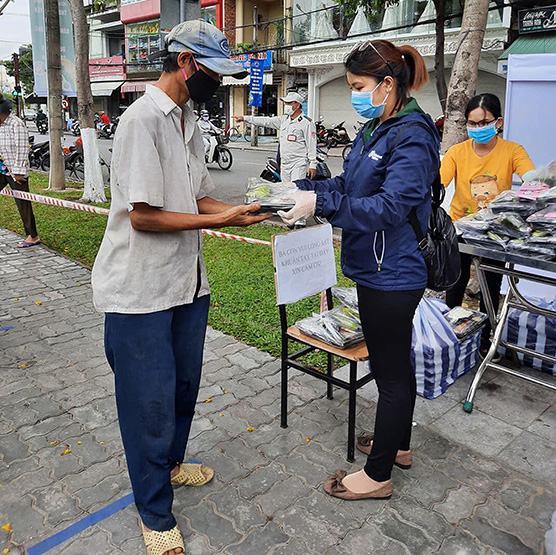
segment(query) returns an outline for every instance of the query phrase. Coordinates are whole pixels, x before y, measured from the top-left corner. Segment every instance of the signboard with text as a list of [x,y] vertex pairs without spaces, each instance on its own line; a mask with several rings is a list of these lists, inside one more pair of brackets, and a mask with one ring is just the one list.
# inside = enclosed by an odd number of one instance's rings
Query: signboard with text
[[289,304],[319,293],[337,284],[336,265],[334,251],[332,227],[329,223],[324,225],[312,226],[302,230],[273,236],[273,246],[272,244],[275,273],[277,304]]
[[91,58],[89,61],[89,74],[92,81],[107,80],[113,78],[124,80],[125,78],[125,66],[122,56],[111,56],[113,57],[97,58]]
[[250,87],[249,92],[249,100],[248,105],[254,107],[261,107],[262,105],[263,84],[264,68],[264,60],[258,59],[252,59],[250,63],[250,67],[249,71],[250,75],[249,84]]
[[236,55],[232,55],[231,58],[234,62],[241,66],[244,69],[248,71],[251,64],[251,60],[255,59],[264,60],[264,70],[272,70],[272,51],[265,51],[267,52],[249,53],[242,54]]
[[552,6],[542,7],[532,9],[520,10],[519,13],[519,33],[522,34],[542,32],[556,31],[556,5]]
[[157,71],[161,70],[161,64],[149,62],[149,56],[155,52],[159,51],[161,47],[160,27],[159,20],[153,20],[139,23],[129,24],[125,25],[127,73],[143,73]]

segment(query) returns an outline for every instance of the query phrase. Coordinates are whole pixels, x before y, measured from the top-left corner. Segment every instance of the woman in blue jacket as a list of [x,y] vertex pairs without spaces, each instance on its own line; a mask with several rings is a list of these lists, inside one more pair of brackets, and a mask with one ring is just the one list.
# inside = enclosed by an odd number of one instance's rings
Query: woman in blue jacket
[[325,483],[326,493],[344,499],[390,498],[392,492],[391,473],[394,463],[406,469],[411,466],[410,436],[416,393],[416,380],[410,359],[413,317],[427,284],[427,269],[414,232],[408,221],[409,212],[415,210],[424,233],[431,210],[431,186],[439,170],[439,140],[434,124],[410,95],[410,91],[419,89],[427,80],[428,76],[424,60],[416,50],[409,46],[397,47],[384,39],[361,43],[345,59],[347,81],[351,89],[352,104],[357,113],[369,120],[356,138],[341,175],[325,181],[300,180],[295,183],[298,189],[293,194],[296,206],[280,216],[289,224],[311,215],[324,216],[332,225],[342,229],[342,266],[344,274],[356,282],[362,324],[372,369],[379,392],[373,440],[365,436],[358,438],[357,448],[369,455],[364,470],[350,474],[339,473]]

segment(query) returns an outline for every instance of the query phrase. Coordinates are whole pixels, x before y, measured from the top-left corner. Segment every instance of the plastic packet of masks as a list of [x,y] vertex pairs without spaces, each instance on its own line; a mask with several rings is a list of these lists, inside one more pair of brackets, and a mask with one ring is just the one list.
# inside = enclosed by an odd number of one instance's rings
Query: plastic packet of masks
[[495,213],[508,212],[516,213],[526,218],[543,207],[536,202],[531,200],[520,199],[515,191],[504,191],[493,200],[489,205],[490,210]]
[[484,326],[485,323],[488,318],[487,315],[481,312],[460,307],[455,307],[445,314],[445,317],[451,326],[458,339],[462,339],[474,333]]
[[489,231],[484,234],[469,232],[463,233],[463,237],[466,242],[470,244],[474,244],[482,247],[498,249],[499,250],[505,250],[507,244],[510,238],[491,231]]
[[491,230],[500,235],[505,235],[512,238],[521,238],[529,236],[533,230],[531,225],[529,224],[518,214],[510,212],[500,212],[495,219],[490,222]]
[[286,186],[283,182],[273,183],[258,177],[253,177],[248,179],[248,186],[245,195],[245,204],[258,203],[261,205],[261,212],[276,212],[280,210],[286,211],[292,208],[295,203],[290,199],[291,194],[295,189],[290,186]]
[[348,347],[363,340],[363,335],[360,321],[358,313],[349,307],[343,306],[297,321],[296,326],[305,334],[320,340],[326,343],[342,348]]
[[355,287],[332,287],[332,295],[337,299],[344,305],[349,307],[355,310],[358,310],[358,299],[356,289]]
[[544,203],[554,201],[556,201],[556,160],[554,160],[547,165],[536,170],[528,175],[528,180],[521,187],[517,194],[523,198],[532,198]]
[[556,203],[547,205],[549,206],[533,214],[527,218],[527,222],[535,225],[539,224],[543,226],[547,226],[556,227]]
[[506,247],[507,251],[546,260],[553,260],[556,256],[556,246],[546,245],[540,245],[531,243],[524,239],[514,239],[509,241]]
[[489,208],[483,209],[476,213],[462,218],[454,222],[457,229],[462,233],[466,232],[479,233],[486,233],[491,227],[491,222],[497,218],[497,214],[494,214]]
[[556,229],[553,228],[549,229],[542,229],[538,228],[533,230],[530,237],[527,240],[528,243],[538,246],[550,246],[556,247]]

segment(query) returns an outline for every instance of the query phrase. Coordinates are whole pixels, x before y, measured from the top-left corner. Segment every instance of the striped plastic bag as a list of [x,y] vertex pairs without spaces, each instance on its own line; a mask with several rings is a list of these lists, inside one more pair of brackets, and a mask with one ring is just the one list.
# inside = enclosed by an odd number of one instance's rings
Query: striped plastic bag
[[457,365],[453,368],[452,375],[454,380],[462,376],[471,370],[475,368],[479,360],[482,329],[464,339],[460,343],[460,354]]
[[433,399],[444,393],[447,389],[456,380],[460,354],[460,344],[450,325],[445,319],[442,308],[443,303],[433,299],[423,298],[416,311],[413,322],[412,361],[415,371],[417,383],[417,393],[428,399]]
[[[511,308],[502,333],[502,340],[523,347],[552,356],[556,356],[556,319],[513,308]],[[539,359],[518,353],[518,359],[523,365],[556,376],[556,365]],[[532,303],[542,308],[556,310],[556,301],[543,298],[530,298]],[[510,352],[505,352],[507,357]]]

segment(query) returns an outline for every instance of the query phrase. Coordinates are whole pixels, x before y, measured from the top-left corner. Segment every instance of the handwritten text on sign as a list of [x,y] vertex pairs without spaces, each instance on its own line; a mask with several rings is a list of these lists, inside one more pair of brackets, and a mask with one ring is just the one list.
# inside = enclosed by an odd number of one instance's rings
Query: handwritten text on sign
[[335,285],[337,280],[331,225],[325,224],[273,237],[273,248],[274,261],[276,272],[277,304],[289,304],[317,293]]

